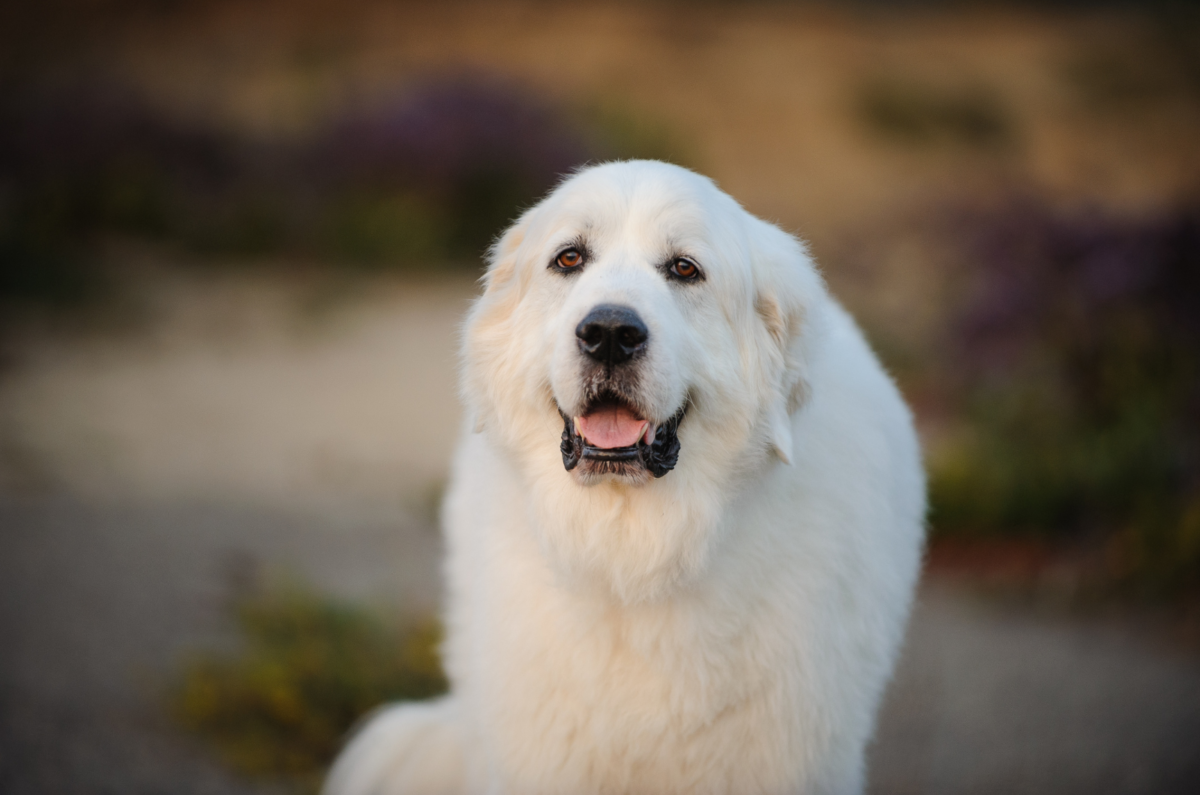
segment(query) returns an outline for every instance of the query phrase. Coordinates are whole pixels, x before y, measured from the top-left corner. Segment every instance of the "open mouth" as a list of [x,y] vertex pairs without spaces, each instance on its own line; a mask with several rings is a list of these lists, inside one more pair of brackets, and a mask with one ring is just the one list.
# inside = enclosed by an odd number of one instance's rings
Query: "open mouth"
[[571,471],[582,461],[591,462],[596,473],[622,474],[632,467],[643,467],[655,477],[661,477],[675,467],[680,450],[677,431],[687,407],[686,402],[672,418],[658,425],[643,418],[633,406],[616,395],[605,394],[592,401],[581,416],[570,417],[558,409],[565,423],[560,448],[566,470]]

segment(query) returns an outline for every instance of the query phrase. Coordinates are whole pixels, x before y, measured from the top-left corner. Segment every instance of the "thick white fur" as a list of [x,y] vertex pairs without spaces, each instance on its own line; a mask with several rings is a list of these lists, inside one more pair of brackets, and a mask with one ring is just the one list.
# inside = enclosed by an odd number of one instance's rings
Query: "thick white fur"
[[[925,500],[918,446],[908,410],[847,313],[830,297],[800,242],[750,215],[706,178],[667,164],[639,161],[600,165],[577,173],[521,218],[494,246],[485,284],[465,326],[463,386],[471,418],[458,451],[443,515],[449,550],[446,660],[452,694],[434,704],[389,706],[356,735],[329,775],[327,795],[382,793],[573,793],[858,793],[864,788],[864,751],[902,636],[919,567]],[[616,301],[636,308],[651,331],[643,392],[651,420],[662,421],[689,399],[677,468],[664,477],[637,483],[608,476],[590,484],[565,471],[557,444],[563,426],[554,401],[570,414],[582,411],[574,327],[592,305]],[[593,254],[580,273],[565,276],[548,268],[558,250],[582,236]],[[705,280],[687,285],[664,278],[663,259],[684,252],[703,267]]]

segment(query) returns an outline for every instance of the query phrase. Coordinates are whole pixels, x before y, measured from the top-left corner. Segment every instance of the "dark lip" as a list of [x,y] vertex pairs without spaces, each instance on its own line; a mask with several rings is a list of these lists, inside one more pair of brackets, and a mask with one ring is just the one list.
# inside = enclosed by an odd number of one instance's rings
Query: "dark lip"
[[[678,428],[687,412],[689,402],[685,401],[676,414],[656,428],[654,444],[648,445],[641,439],[635,445],[618,448],[599,448],[585,444],[583,439],[575,432],[573,420],[556,405],[564,423],[560,446],[565,469],[570,472],[583,460],[607,464],[643,467],[656,478],[662,477],[676,466],[680,450]],[[608,395],[601,399],[591,402],[593,406],[602,403],[620,399]]]

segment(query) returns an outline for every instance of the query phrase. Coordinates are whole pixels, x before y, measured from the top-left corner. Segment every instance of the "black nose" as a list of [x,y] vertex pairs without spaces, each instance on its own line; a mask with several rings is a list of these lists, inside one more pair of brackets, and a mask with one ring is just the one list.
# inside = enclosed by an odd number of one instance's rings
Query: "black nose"
[[648,329],[634,310],[628,307],[610,304],[602,304],[593,308],[575,329],[580,350],[595,361],[614,366],[628,361],[644,349],[649,335]]

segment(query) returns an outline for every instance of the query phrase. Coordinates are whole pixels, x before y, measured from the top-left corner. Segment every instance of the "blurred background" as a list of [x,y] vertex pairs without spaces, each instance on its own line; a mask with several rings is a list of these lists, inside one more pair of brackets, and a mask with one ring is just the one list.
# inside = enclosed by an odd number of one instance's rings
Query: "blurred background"
[[444,687],[436,657],[440,543],[435,516],[458,426],[456,336],[490,239],[567,171],[587,161],[660,157],[707,173],[750,210],[807,239],[833,290],[856,314],[917,413],[931,479],[931,544],[914,623],[871,750],[871,793],[1198,793],[1200,788],[1200,13],[1192,3],[402,2],[395,0],[52,0],[0,6],[0,793],[311,792],[348,725],[382,699],[434,695]]

